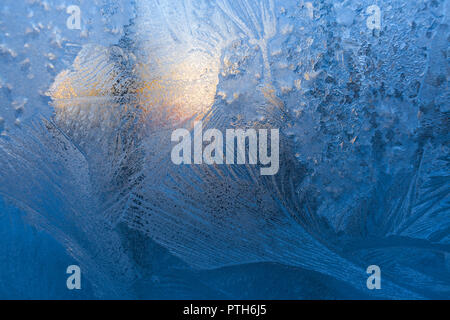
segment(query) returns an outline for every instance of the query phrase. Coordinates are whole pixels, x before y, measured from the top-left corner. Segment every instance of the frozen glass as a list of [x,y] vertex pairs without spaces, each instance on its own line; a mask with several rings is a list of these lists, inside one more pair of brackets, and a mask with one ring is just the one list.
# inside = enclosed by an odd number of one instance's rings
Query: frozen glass
[[[448,298],[450,294],[449,109],[449,0],[306,1],[302,0],[1,0],[0,7],[0,236],[5,245],[0,246],[0,298],[226,298],[231,299]],[[261,164],[176,164],[171,161],[173,130],[184,128],[195,135],[194,126],[200,122],[205,130],[256,129],[280,129],[279,170],[273,175],[261,175]],[[79,293],[66,290],[66,266],[79,264],[86,287]],[[382,290],[368,290],[366,269],[373,264],[382,268]]]

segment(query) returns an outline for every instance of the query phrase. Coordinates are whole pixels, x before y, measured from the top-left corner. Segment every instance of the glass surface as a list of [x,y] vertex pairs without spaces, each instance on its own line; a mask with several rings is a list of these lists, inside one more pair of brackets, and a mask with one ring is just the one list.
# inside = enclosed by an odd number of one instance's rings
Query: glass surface
[[[449,108],[449,0],[309,0],[1,0],[0,9],[0,298],[79,299],[127,298],[132,299],[444,299],[450,297]],[[252,138],[243,143],[244,163],[207,163],[204,148],[223,133],[223,151],[232,157],[226,133],[234,128],[259,133],[252,164]],[[174,162],[175,131],[192,133],[192,155],[182,165]],[[263,175],[262,133],[278,129],[279,141],[267,137],[274,173]],[[82,275],[82,290],[69,290],[67,266],[78,265]],[[380,268],[382,289],[370,287],[370,265]],[[216,132],[215,139],[205,140],[206,132]],[[275,150],[279,150],[279,169],[275,167]],[[205,136],[196,139],[200,122]]]

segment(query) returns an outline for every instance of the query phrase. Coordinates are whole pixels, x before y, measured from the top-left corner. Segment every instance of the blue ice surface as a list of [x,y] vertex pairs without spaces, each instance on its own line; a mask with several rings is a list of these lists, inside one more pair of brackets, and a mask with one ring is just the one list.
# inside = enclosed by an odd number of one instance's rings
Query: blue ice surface
[[[134,0],[72,1],[81,11],[81,30],[72,30],[66,26],[68,2],[55,0],[3,1],[0,5],[0,261],[0,299],[450,299],[449,106],[449,0],[308,1],[280,0]],[[243,166],[177,166],[170,163],[170,134],[177,126],[190,127],[194,119],[203,119],[205,128],[281,128],[280,172],[274,177],[260,177],[258,168]],[[80,265],[82,272],[82,290],[67,290],[67,266]],[[368,290],[366,268],[374,264],[381,268],[381,290]],[[374,25],[374,6],[380,10],[379,28]]]

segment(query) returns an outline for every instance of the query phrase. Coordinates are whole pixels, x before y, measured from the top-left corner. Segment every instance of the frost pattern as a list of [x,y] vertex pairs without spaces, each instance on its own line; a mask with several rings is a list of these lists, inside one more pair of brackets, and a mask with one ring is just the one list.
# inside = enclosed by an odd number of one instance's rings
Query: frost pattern
[[[383,15],[381,31],[367,29],[365,10],[372,3],[349,0],[337,5],[332,1],[232,0],[200,1],[136,0],[127,20],[110,8],[128,8],[118,1],[102,5],[104,17],[115,16],[121,24],[116,41],[95,42],[96,36],[80,44],[70,63],[56,73],[44,94],[50,98],[54,115],[39,119],[0,139],[0,196],[26,213],[27,222],[51,235],[80,263],[94,289],[95,297],[202,297],[255,298],[267,285],[267,277],[315,279],[298,283],[299,289],[273,284],[267,297],[446,298],[450,292],[449,235],[450,231],[448,117],[448,1],[377,1]],[[261,177],[256,166],[174,166],[170,161],[170,133],[181,126],[191,130],[195,121],[201,119],[207,128],[280,128],[282,132],[280,170],[276,177]],[[367,292],[365,268],[374,263],[383,269],[383,291]],[[1,46],[1,63],[15,58],[13,48]],[[20,95],[12,103],[16,110],[35,102]],[[0,76],[2,98],[12,93]],[[238,274],[243,283],[231,284]],[[0,117],[0,131],[4,130],[4,119]]]

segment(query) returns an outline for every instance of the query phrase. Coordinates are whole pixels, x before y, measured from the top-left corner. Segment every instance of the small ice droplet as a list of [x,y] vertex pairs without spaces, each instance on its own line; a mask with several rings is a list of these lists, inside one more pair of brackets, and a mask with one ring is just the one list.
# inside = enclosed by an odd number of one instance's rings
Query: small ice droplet
[[341,7],[337,7],[336,10],[336,22],[342,25],[349,26],[353,24],[354,18],[354,11],[349,8]]

